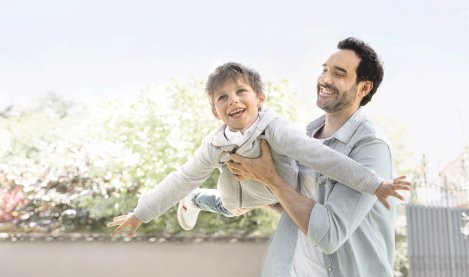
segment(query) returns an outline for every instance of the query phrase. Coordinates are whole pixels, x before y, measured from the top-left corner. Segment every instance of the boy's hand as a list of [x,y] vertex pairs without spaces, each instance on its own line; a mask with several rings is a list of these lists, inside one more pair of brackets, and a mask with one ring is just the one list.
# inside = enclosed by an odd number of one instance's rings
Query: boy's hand
[[107,227],[111,227],[118,226],[112,233],[111,235],[114,236],[122,231],[127,228],[131,228],[130,229],[126,235],[130,238],[135,237],[136,231],[140,226],[143,223],[132,213],[127,214],[129,215],[123,215],[113,218],[113,221],[107,224]]
[[390,206],[386,199],[388,198],[386,197],[392,196],[401,200],[402,201],[404,201],[404,197],[396,191],[399,190],[410,190],[411,188],[412,183],[406,180],[405,181],[406,176],[400,176],[391,181],[384,181],[384,182],[380,184],[375,193],[379,201],[389,210],[390,210]]

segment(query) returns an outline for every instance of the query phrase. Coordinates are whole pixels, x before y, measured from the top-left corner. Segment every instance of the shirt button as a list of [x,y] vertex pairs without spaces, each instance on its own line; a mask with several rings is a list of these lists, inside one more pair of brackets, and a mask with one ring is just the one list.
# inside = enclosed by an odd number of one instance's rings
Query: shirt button
[[327,267],[329,268],[327,269],[329,272],[333,270],[332,269],[331,267]]

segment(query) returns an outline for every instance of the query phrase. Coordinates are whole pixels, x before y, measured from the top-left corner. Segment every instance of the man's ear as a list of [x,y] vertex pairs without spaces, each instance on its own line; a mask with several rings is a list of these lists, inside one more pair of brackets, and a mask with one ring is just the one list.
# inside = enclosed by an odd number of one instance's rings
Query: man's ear
[[359,96],[363,98],[364,97],[370,93],[373,87],[373,82],[369,81],[364,81],[360,82],[359,92]]
[[216,110],[214,105],[210,106],[212,107],[212,113],[216,119],[221,120],[221,119]]

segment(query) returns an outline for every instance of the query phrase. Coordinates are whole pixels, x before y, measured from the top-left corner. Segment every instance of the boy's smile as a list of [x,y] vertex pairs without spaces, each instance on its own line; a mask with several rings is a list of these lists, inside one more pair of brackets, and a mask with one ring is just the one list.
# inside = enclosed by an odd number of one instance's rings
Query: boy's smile
[[232,113],[231,111],[228,115],[232,117],[237,118],[241,117],[242,115],[246,110],[247,109],[241,108],[239,109],[235,109]]
[[212,102],[212,111],[215,117],[221,120],[233,131],[240,131],[242,133],[254,123],[258,116],[258,111],[266,98],[262,92],[256,94],[250,85],[241,78],[240,78],[235,81],[233,80],[228,81],[218,89],[214,91]]

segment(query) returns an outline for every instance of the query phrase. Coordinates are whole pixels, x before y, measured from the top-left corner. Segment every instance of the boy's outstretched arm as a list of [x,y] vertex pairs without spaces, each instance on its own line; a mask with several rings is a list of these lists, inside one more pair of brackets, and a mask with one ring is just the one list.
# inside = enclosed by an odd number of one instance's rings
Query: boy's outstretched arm
[[[310,213],[316,202],[301,195],[290,186],[286,182],[282,177],[277,174],[274,163],[270,154],[270,149],[267,142],[264,139],[261,143],[262,151],[261,157],[254,159],[244,158],[236,154],[231,154],[232,161],[228,162],[228,166],[234,175],[238,180],[249,179],[256,180],[265,184],[273,193],[276,196],[284,210],[289,214],[291,218],[302,231],[307,234],[309,218]],[[381,202],[387,207],[389,206],[386,200],[389,195],[403,200],[401,195],[396,192],[396,190],[409,190],[411,183],[405,180],[405,177],[401,176],[391,181],[385,181],[381,183],[375,193]]]
[[406,180],[406,176],[400,176],[391,181],[385,181],[379,185],[379,186],[375,192],[375,194],[379,201],[389,210],[390,206],[388,202],[387,201],[388,196],[392,196],[401,200],[402,201],[404,201],[404,197],[399,193],[398,194],[397,190],[410,190],[411,188],[412,182],[410,182]]
[[130,229],[127,234],[127,235],[130,239],[136,235],[136,231],[140,226],[143,223],[132,213],[130,213],[126,215],[123,215],[113,218],[113,221],[107,224],[107,227],[111,227],[118,226],[112,233],[112,236],[114,236],[122,231],[127,228],[131,228]]
[[[389,181],[382,181],[378,186],[374,193],[379,201],[389,210],[390,206],[386,199],[390,196],[400,199],[402,201],[404,201],[404,197],[396,191],[401,190],[411,190],[412,182],[406,180],[406,176],[401,176]],[[255,179],[261,176],[248,175],[248,171],[244,168],[238,172],[236,166],[232,163],[228,163],[228,167],[232,172],[235,178],[239,181],[250,179]],[[261,144],[269,145],[264,139]],[[267,175],[272,175],[272,173],[267,173]],[[235,158],[236,156],[234,153],[233,155]],[[270,149],[268,146],[266,149]],[[352,187],[353,189],[357,190],[357,189]],[[246,162],[246,159],[243,160]],[[262,181],[258,179],[258,181]]]

